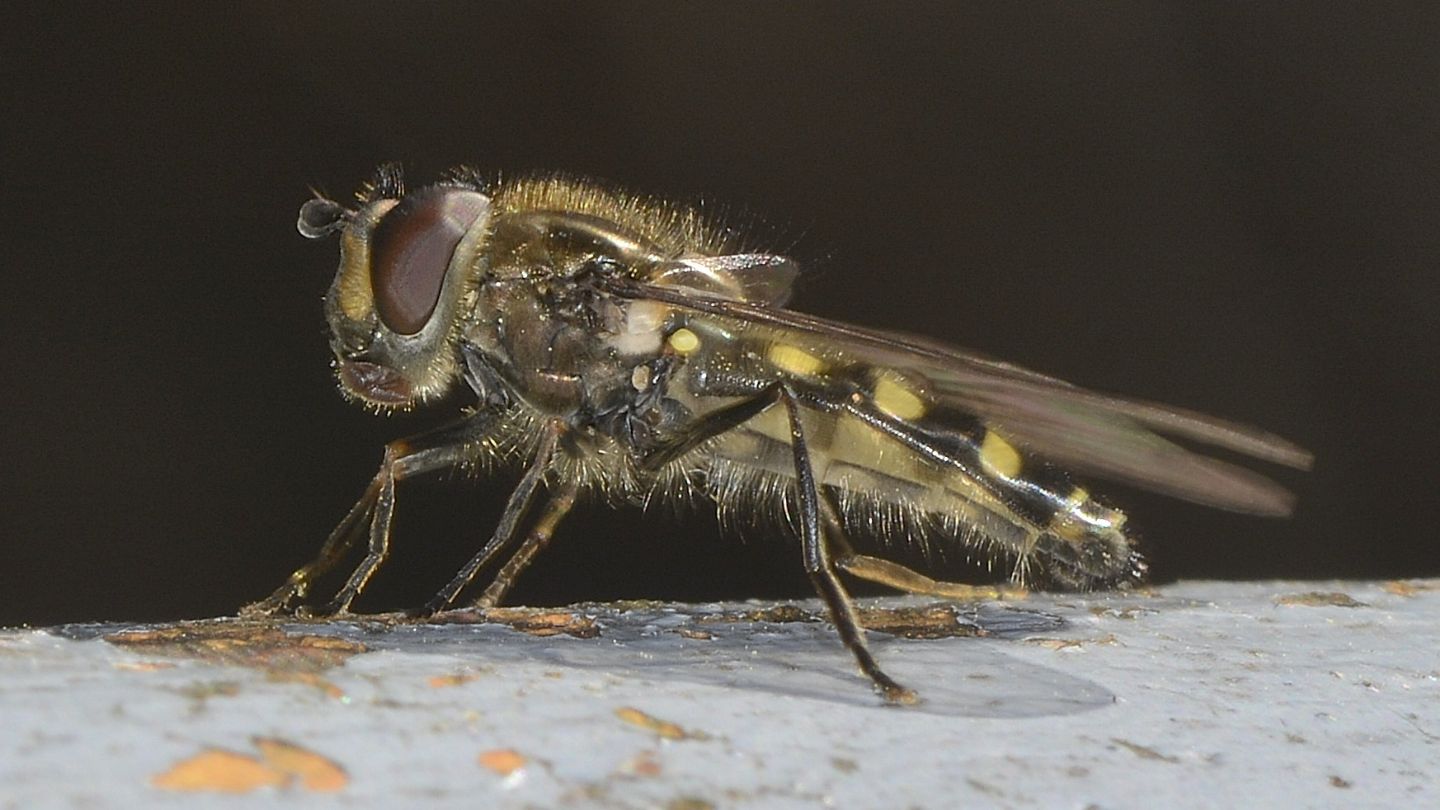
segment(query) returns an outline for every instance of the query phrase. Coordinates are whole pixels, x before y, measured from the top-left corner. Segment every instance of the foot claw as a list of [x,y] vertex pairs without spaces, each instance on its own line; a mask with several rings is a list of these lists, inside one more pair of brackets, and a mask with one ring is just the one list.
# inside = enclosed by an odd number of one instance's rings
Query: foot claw
[[878,687],[887,704],[899,706],[913,706],[921,702],[918,692],[898,685],[892,685],[887,687]]
[[404,614],[407,619],[419,621],[428,620],[445,609],[444,605],[432,601],[418,607],[407,610]]
[[290,607],[288,598],[277,599],[273,597],[246,604],[239,609],[238,616],[245,619],[261,619],[293,614],[294,610]]
[[332,601],[322,605],[314,606],[302,606],[293,612],[296,617],[304,619],[335,619],[349,616],[348,604],[336,601]]

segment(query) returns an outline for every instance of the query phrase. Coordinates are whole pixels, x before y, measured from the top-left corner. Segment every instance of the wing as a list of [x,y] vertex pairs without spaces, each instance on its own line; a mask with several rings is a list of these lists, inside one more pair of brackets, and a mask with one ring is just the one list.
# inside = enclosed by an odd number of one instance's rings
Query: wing
[[921,374],[933,385],[932,394],[947,404],[973,412],[1036,455],[1073,470],[1219,508],[1262,515],[1283,516],[1293,511],[1294,496],[1275,482],[1246,468],[1192,451],[1165,437],[1184,439],[1299,469],[1309,469],[1314,457],[1303,448],[1263,431],[1182,409],[1090,391],[1039,373],[920,338],[869,329],[767,306],[762,295],[743,300],[693,285],[665,285],[612,275],[600,281],[603,288],[622,298],[653,301],[694,313],[808,335],[815,342],[876,365]]
[[646,269],[644,283],[673,290],[680,289],[709,298],[740,301],[772,308],[782,307],[789,299],[798,270],[796,263],[785,257],[767,254],[735,254],[719,256],[697,256],[662,262]]

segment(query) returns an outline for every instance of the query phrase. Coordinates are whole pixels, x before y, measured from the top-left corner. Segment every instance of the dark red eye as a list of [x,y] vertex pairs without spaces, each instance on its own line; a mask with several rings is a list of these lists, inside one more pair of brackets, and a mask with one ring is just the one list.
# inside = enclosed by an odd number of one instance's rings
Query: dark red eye
[[489,212],[489,198],[477,192],[433,186],[408,195],[383,216],[374,229],[371,239],[371,277],[377,311],[382,322],[394,332],[405,335],[417,334],[424,327],[436,307],[445,276],[457,245],[473,225]]

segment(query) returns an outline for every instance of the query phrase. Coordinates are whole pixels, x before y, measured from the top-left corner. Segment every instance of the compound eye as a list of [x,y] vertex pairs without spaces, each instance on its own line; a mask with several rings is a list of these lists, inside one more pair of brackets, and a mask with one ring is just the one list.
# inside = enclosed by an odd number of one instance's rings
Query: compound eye
[[476,192],[446,187],[430,187],[406,196],[379,220],[371,235],[371,277],[377,313],[386,327],[400,335],[412,335],[421,331],[436,308],[445,277],[457,246],[468,231],[488,215],[490,198]]
[[297,228],[301,235],[310,239],[320,238],[329,234],[343,229],[353,213],[332,200],[317,197],[306,202],[300,210],[297,222]]

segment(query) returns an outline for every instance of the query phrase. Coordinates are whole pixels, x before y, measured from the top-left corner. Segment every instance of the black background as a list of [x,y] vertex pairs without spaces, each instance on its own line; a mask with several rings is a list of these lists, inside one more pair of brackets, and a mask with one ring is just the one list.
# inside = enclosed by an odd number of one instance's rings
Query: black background
[[[1440,18],[1435,5],[949,4],[390,5],[347,3],[9,8],[4,32],[3,314],[4,452],[0,512],[0,623],[220,615],[264,594],[312,552],[371,476],[384,441],[434,422],[433,417],[380,420],[346,404],[333,392],[319,303],[333,269],[335,245],[301,240],[292,223],[312,184],[341,199],[382,160],[404,160],[417,181],[459,162],[507,172],[562,169],[654,193],[726,205],[808,266],[794,306],[821,315],[933,335],[1104,390],[1172,402],[1268,427],[1317,451],[1313,474],[1274,471],[1302,496],[1293,521],[1253,520],[1115,487],[1105,489],[1141,529],[1157,578],[1437,575],[1436,307],[1440,304]],[[720,536],[703,510],[683,521],[585,508],[523,579],[513,600],[533,604],[625,597],[705,598],[809,593],[792,541]],[[400,494],[396,553],[359,608],[407,607],[429,596],[488,534],[509,481],[415,483]]]

